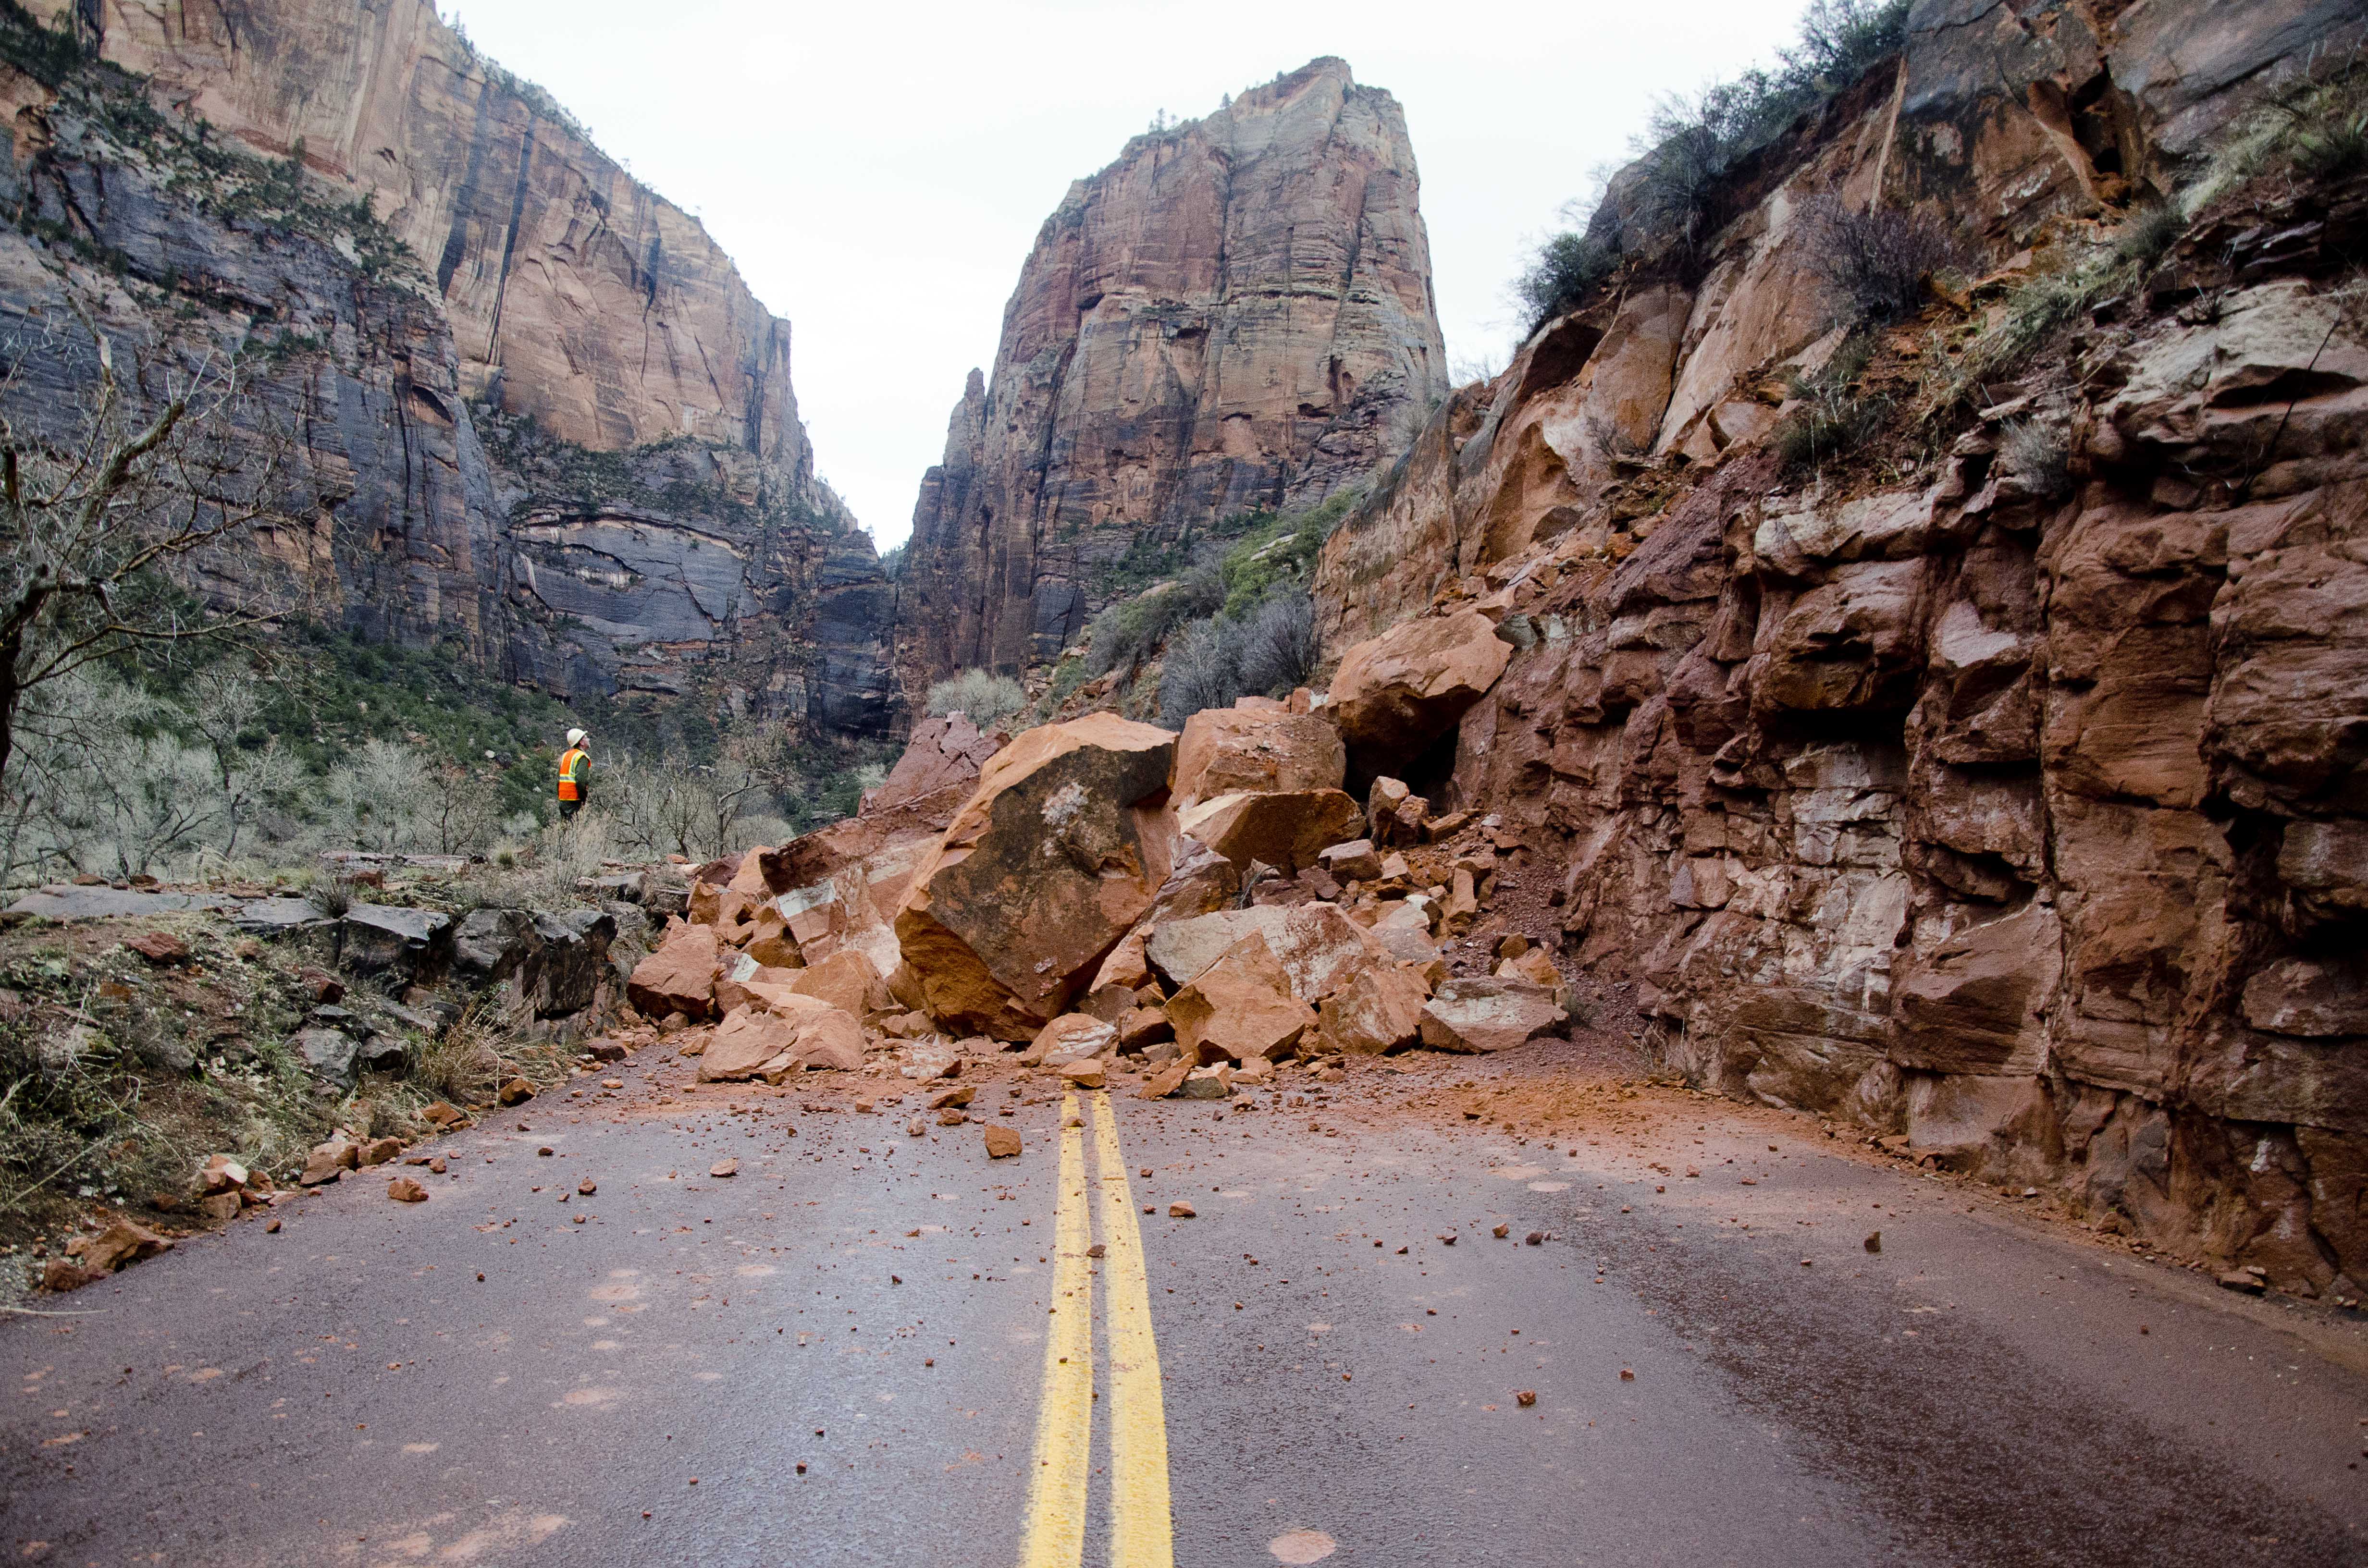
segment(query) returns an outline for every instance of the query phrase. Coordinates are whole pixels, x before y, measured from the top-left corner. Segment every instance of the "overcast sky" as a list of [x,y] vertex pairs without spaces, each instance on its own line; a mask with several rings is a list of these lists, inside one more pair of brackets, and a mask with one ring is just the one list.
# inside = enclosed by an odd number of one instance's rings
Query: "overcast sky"
[[1234,93],[1327,53],[1347,59],[1360,82],[1389,89],[1404,107],[1417,160],[1446,347],[1458,369],[1502,367],[1519,335],[1507,288],[1523,256],[1599,165],[1620,159],[1655,97],[1766,59],[1793,31],[1798,0],[1584,0],[1331,4],[1153,5],[1124,0],[813,5],[745,0],[443,0],[443,11],[507,67],[550,88],[644,183],[702,218],[766,305],[792,322],[795,390],[825,477],[885,549],[905,538],[920,474],[941,455],[947,418],[970,369],[992,363],[1003,309],[1037,230],[1073,180],[1104,166],[1158,112],[1196,119]]

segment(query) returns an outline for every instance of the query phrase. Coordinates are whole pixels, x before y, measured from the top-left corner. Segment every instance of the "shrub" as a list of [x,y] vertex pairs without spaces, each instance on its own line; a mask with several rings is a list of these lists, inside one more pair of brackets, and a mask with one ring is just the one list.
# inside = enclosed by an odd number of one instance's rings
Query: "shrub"
[[1696,95],[1664,97],[1632,146],[1635,160],[1615,181],[1603,213],[1585,233],[1551,239],[1515,290],[1533,312],[1545,312],[1547,304],[1577,297],[1562,284],[1585,276],[1602,257],[1668,248],[1690,250],[1699,241],[1717,187],[1744,158],[1781,135],[1797,116],[1840,92],[1904,46],[1910,0],[1811,0],[1794,44],[1782,51],[1776,70],[1754,70],[1731,82],[1713,84]]
[[1825,91],[1838,91],[1904,47],[1910,0],[1812,0],[1801,19],[1796,45],[1782,51],[1787,73],[1813,85],[1826,83]]
[[1962,253],[1951,228],[1935,216],[1884,208],[1860,212],[1834,194],[1814,199],[1802,216],[1804,252],[1808,269],[1820,280],[1838,319],[1852,324],[1890,323],[1917,313],[1924,301],[1926,278],[1952,266]]
[[1575,309],[1616,267],[1620,256],[1615,247],[1582,230],[1556,233],[1543,243],[1530,266],[1514,285],[1515,294],[1525,310],[1529,331],[1533,333],[1546,323]]
[[2010,422],[2001,433],[2000,450],[2007,470],[2020,478],[2028,493],[2040,499],[2055,499],[2068,494],[2072,487],[2068,445],[2062,432],[2052,426],[2031,420]]
[[2186,229],[2186,219],[2175,203],[2158,200],[2140,207],[2116,232],[2112,244],[2116,258],[2144,267],[2151,267],[2166,255]]
[[1216,563],[1206,563],[1187,574],[1180,581],[1105,608],[1092,622],[1088,633],[1091,672],[1097,676],[1122,667],[1131,669],[1151,656],[1177,627],[1192,619],[1208,615],[1222,607],[1227,595],[1221,567]]
[[1281,696],[1309,680],[1320,662],[1320,648],[1315,622],[1313,599],[1304,594],[1288,593],[1270,597],[1257,607],[1240,629],[1237,640],[1239,682],[1243,692]]
[[1791,395],[1802,404],[1777,426],[1770,438],[1791,472],[1814,469],[1877,437],[1893,406],[1886,398],[1861,396],[1855,384],[1873,357],[1873,338],[1863,332],[1845,340],[1822,369],[1811,376],[1793,378],[1790,386]]
[[1160,684],[1160,715],[1166,727],[1179,730],[1191,715],[1204,709],[1229,706],[1242,692],[1235,653],[1214,620],[1195,621],[1169,642],[1163,666]]
[[983,668],[972,668],[933,685],[927,695],[928,711],[934,716],[945,716],[959,710],[983,730],[990,730],[1027,707],[1026,694],[1017,680]]
[[2368,59],[2357,51],[2336,61],[2315,62],[2312,69],[2266,96],[2253,112],[2241,120],[2214,160],[2212,171],[2187,205],[2192,212],[2230,187],[2279,173],[2328,181],[2368,167]]

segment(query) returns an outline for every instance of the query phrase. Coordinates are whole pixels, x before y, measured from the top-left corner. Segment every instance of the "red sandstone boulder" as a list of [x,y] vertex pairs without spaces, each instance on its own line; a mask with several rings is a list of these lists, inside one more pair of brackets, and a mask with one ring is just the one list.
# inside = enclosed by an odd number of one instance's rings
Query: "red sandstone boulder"
[[1172,819],[1163,811],[1176,736],[1107,712],[1025,733],[988,762],[976,790],[916,871],[894,925],[903,955],[928,998],[931,1014],[951,1029],[1028,1040],[1087,986],[1106,955],[1147,910],[1168,873],[1174,848]]
[[759,1078],[777,1084],[791,1073],[810,1068],[857,1070],[863,1062],[861,1030],[853,1017],[818,999],[760,985],[750,1004],[732,1012],[715,1030],[700,1060],[699,1077],[704,1083]]
[[1349,748],[1393,759],[1413,756],[1446,732],[1464,711],[1494,685],[1510,658],[1512,647],[1497,637],[1495,622],[1476,609],[1406,621],[1347,651],[1331,685],[1329,713]]
[[715,929],[708,925],[677,925],[666,931],[659,948],[638,963],[628,982],[628,1001],[645,1017],[659,1019],[677,1011],[693,1019],[712,1016],[721,949]]
[[1323,1001],[1319,1008],[1318,1039],[1328,1050],[1349,1054],[1379,1054],[1417,1042],[1429,990],[1414,971],[1393,964],[1360,970]]
[[1226,910],[1157,926],[1145,948],[1151,963],[1174,986],[1189,984],[1246,937],[1258,934],[1283,970],[1293,995],[1311,1005],[1329,996],[1360,971],[1395,967],[1396,960],[1387,948],[1332,904],[1312,903],[1294,906],[1263,906],[1244,910]]
[[1178,744],[1172,790],[1178,810],[1224,795],[1246,792],[1268,793],[1338,790],[1345,778],[1346,753],[1338,730],[1325,718],[1270,707],[1203,710],[1188,719]]
[[1292,994],[1290,977],[1260,935],[1254,933],[1237,942],[1167,1003],[1167,1012],[1187,1057],[1201,1062],[1278,1056],[1289,1051],[1316,1022],[1315,1011]]
[[1316,863],[1324,849],[1361,830],[1364,817],[1352,797],[1336,788],[1306,791],[1226,794],[1186,808],[1178,816],[1179,830],[1246,870],[1253,860],[1265,862],[1288,878]]
[[1446,982],[1422,1009],[1419,1030],[1423,1044],[1440,1051],[1482,1053],[1510,1049],[1561,1025],[1567,1016],[1555,1005],[1552,991],[1522,981],[1490,979],[1455,979]]
[[806,967],[788,982],[792,993],[815,997],[858,1019],[889,1006],[892,999],[882,975],[868,956],[852,947],[841,949],[817,963]]

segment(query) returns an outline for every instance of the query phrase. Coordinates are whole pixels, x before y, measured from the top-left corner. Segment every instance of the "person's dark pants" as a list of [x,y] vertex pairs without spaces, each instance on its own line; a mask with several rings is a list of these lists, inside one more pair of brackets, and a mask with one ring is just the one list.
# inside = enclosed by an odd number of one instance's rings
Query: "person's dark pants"
[[584,803],[580,799],[576,801],[562,801],[558,802],[560,814],[563,821],[572,820],[578,812]]

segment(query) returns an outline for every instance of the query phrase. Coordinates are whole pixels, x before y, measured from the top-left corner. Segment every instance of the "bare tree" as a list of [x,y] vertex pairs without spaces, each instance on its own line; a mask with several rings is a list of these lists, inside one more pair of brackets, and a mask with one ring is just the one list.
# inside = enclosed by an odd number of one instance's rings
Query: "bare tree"
[[211,355],[187,365],[164,353],[138,357],[128,381],[118,372],[114,345],[79,308],[92,365],[83,366],[75,345],[48,335],[0,347],[0,393],[20,405],[54,392],[31,383],[41,370],[95,379],[86,400],[52,428],[28,427],[0,416],[0,781],[6,781],[20,711],[29,695],[84,668],[139,647],[231,633],[268,618],[238,608],[205,614],[175,592],[166,574],[197,556],[247,542],[256,526],[291,510],[283,493],[291,443],[269,428],[248,393],[241,361]]

